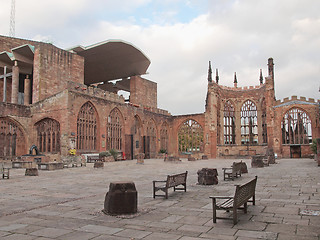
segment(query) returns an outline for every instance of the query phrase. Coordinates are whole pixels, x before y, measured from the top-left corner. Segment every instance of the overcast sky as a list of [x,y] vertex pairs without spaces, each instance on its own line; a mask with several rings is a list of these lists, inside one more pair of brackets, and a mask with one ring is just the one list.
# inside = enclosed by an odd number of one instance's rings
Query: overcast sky
[[[220,85],[233,86],[234,72],[237,72],[238,86],[259,85],[259,70],[263,70],[263,76],[267,77],[267,59],[273,57],[275,65],[275,84],[276,98],[281,99],[294,95],[320,99],[320,0],[166,0],[27,0],[16,0],[15,37],[48,42],[65,49],[78,45],[86,46],[110,39],[120,39],[131,43],[142,51],[152,61],[148,70],[149,74],[144,77],[158,84],[158,107],[167,110],[173,114],[187,114],[204,112],[207,83],[208,62],[211,61],[213,69],[219,68]],[[11,0],[0,0],[0,35],[9,35]]]

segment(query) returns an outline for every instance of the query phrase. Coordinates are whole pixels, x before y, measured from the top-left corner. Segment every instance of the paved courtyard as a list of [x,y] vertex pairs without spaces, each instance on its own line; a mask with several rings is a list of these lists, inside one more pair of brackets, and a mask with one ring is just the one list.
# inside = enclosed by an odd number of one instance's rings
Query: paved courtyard
[[[79,168],[70,168],[53,171],[39,171],[39,176],[24,176],[26,169],[11,169],[9,180],[0,179],[0,239],[7,240],[27,240],[31,239],[44,240],[54,239],[67,240],[138,239],[150,240],[165,239],[194,240],[217,239],[235,239],[239,240],[262,239],[313,240],[320,239],[320,216],[313,216],[308,214],[320,213],[320,169],[312,159],[279,159],[276,164],[263,168],[251,168],[249,160],[244,160],[247,164],[249,173],[233,181],[223,181],[222,167],[229,167],[234,160],[201,160],[192,162],[185,160],[179,163],[165,162],[161,159],[151,159],[142,164],[137,164],[136,160],[106,163],[103,169],[94,169],[92,164]],[[247,214],[239,213],[239,221],[237,225],[233,225],[232,220],[226,220],[218,219],[214,225],[212,219],[212,208],[209,196],[220,195],[232,195],[235,189],[234,184],[242,184],[254,178],[256,174],[258,177],[255,206],[249,205]],[[103,213],[105,195],[108,191],[109,184],[114,181],[134,181],[138,192],[138,213],[130,216],[110,216]],[[164,180],[167,174],[181,173],[188,170],[187,192],[174,192],[170,190],[168,199],[160,198],[152,199],[152,180]],[[219,173],[219,184],[210,186],[197,185],[197,171],[204,167],[217,168]]]

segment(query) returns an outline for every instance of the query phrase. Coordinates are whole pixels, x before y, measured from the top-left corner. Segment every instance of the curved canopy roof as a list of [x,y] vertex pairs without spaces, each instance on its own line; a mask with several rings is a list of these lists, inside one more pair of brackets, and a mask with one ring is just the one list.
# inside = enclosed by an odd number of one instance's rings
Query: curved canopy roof
[[145,74],[151,62],[144,54],[142,51],[130,44],[119,40],[109,40],[104,42],[86,47],[79,46],[69,49],[84,57],[84,79],[86,85],[103,82],[107,82],[111,80],[122,79],[137,75],[141,75]]
[[31,45],[27,44],[25,44],[12,49],[11,48],[11,52],[1,52],[0,55],[0,67],[6,66],[11,69],[14,64],[13,61],[18,61],[19,63],[19,69],[20,73],[27,74],[32,74],[33,64],[34,55],[34,51],[35,47]]

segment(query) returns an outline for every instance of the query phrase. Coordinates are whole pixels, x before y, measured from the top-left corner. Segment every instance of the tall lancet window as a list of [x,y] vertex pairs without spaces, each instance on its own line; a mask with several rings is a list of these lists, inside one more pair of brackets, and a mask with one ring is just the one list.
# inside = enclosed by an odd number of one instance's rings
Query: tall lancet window
[[227,101],[224,106],[224,144],[235,144],[235,111],[234,107],[230,101]]
[[0,117],[0,157],[13,157],[21,155],[26,153],[26,140],[23,133],[21,128],[13,121],[11,119]]
[[262,120],[261,118],[262,122],[262,137],[263,143],[267,143],[267,127],[266,114],[267,116],[266,107],[266,102],[264,98],[263,98],[261,106],[262,112]]
[[111,112],[107,119],[107,150],[114,149],[121,151],[122,150],[123,132],[123,125],[120,111],[116,108],[111,111]]
[[248,100],[242,105],[241,112],[241,144],[245,145],[248,144],[257,144],[258,142],[258,133],[257,112],[257,107],[252,101]]
[[77,121],[77,149],[80,150],[84,150],[88,151],[97,149],[97,114],[95,109],[93,105],[89,102],[86,102],[81,108],[78,114]]
[[288,111],[287,111],[283,118],[282,123],[282,143],[285,144],[308,144],[312,142],[312,136],[311,121],[308,115],[302,110],[297,108],[294,108]]
[[60,126],[59,122],[53,119],[49,118],[46,118],[36,123],[35,125],[37,133],[37,141],[38,147],[40,152],[48,152],[55,153],[60,151]]
[[165,150],[168,151],[168,130],[169,128],[167,123],[166,122],[162,124],[160,131],[160,148],[161,150]]

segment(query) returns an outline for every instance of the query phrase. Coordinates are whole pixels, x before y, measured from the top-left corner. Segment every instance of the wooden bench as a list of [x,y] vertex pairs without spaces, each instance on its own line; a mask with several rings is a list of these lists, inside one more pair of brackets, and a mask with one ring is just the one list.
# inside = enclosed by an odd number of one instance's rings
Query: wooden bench
[[104,162],[104,159],[99,157],[100,156],[87,156],[87,163],[93,163],[98,161],[99,162]]
[[[188,170],[184,173],[172,175],[168,175],[167,177],[167,180],[163,181],[153,181],[153,198],[155,198],[157,196],[164,196],[167,200],[168,198],[168,189],[173,187],[174,191],[179,190],[184,190],[186,193],[186,182]],[[156,194],[157,191],[162,191],[166,194]]]
[[223,170],[224,180],[229,179],[234,180],[234,178],[239,178],[237,177],[241,176],[242,163],[242,161],[240,162],[233,162],[233,163],[232,167],[228,168],[222,168]]
[[9,168],[3,167],[1,165],[0,170],[0,175],[2,175],[2,178],[4,179],[6,179],[4,178],[9,179]]
[[233,197],[219,196],[209,196],[212,200],[213,216],[213,223],[216,223],[216,218],[223,219],[228,219],[230,218],[221,217],[217,217],[216,212],[216,210],[226,210],[227,212],[232,211],[233,211],[233,224],[237,224],[238,220],[237,213],[237,209],[243,209],[245,214],[246,212],[247,214],[247,203],[251,201],[254,206],[255,204],[255,191],[257,179],[257,175],[254,179],[247,183],[243,185],[236,185],[236,188],[235,193]]

